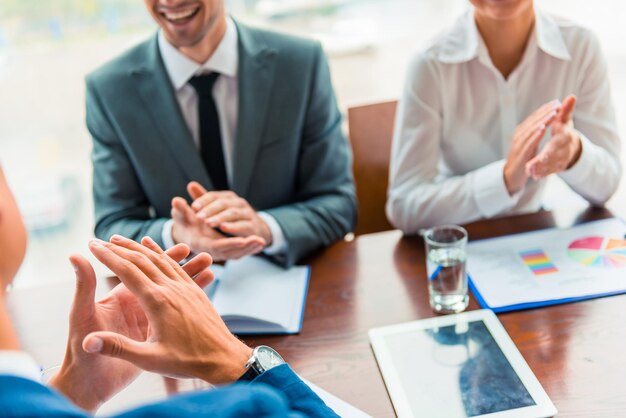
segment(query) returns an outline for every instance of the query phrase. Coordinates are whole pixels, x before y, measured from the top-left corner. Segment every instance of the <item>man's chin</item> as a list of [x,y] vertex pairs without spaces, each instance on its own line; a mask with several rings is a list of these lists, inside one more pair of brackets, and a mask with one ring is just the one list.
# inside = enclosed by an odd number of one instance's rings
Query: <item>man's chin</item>
[[192,48],[196,46],[202,42],[203,36],[199,34],[197,35],[191,35],[183,34],[185,35],[177,34],[173,34],[166,31],[165,34],[167,39],[172,45],[178,49],[183,48]]

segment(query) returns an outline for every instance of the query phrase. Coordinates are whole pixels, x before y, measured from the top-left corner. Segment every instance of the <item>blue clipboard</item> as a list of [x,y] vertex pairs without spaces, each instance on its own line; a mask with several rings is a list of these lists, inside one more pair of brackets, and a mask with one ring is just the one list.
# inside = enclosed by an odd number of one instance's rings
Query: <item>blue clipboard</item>
[[618,291],[603,293],[567,298],[540,301],[493,307],[489,306],[476,287],[473,282],[470,275],[468,273],[468,286],[481,308],[489,309],[496,313],[501,313],[513,311],[525,310],[576,302],[605,297],[618,295],[622,294],[626,294],[626,289]]
[[[626,294],[626,284],[624,289],[609,292],[585,295],[583,296],[546,300],[493,307],[489,306],[474,283],[469,272],[468,274],[468,282],[469,288],[480,306],[485,309],[489,309],[496,313],[500,313],[514,311],[532,309],[563,304],[571,303],[623,294]],[[608,218],[595,221],[585,222],[586,223],[590,223],[599,222],[611,219],[616,219],[626,224],[626,221],[620,217],[616,217],[614,218]]]

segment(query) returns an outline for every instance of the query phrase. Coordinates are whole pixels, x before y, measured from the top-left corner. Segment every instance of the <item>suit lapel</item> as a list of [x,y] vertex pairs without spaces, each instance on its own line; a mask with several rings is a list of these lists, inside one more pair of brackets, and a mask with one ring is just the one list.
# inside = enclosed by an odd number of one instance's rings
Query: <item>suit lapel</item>
[[258,149],[262,141],[266,122],[274,77],[276,51],[263,44],[261,39],[256,39],[245,26],[237,24],[239,41],[238,98],[238,110],[237,127],[233,159],[233,181],[232,188],[234,192],[242,196],[246,196],[257,155]]
[[[200,155],[193,142],[191,135],[182,115],[182,113],[170,80],[160,56],[158,49],[157,36],[149,45],[149,49],[145,64],[132,70],[131,75],[135,79],[138,92],[157,129],[152,132],[141,133],[146,139],[147,146],[163,145],[169,148],[172,158],[186,175],[188,179],[198,181],[211,191],[213,187],[202,161]],[[158,144],[153,143],[158,140]],[[168,163],[164,161],[160,164]]]

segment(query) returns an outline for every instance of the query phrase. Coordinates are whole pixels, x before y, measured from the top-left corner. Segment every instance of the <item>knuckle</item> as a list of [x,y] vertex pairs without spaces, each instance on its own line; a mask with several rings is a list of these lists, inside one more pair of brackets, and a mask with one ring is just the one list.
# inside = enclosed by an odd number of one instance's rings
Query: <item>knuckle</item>
[[128,274],[132,272],[133,270],[133,263],[126,259],[122,259],[120,263],[120,269],[123,274]]
[[136,265],[145,263],[148,259],[144,254],[137,252],[130,252],[128,256],[129,261]]
[[115,335],[112,339],[111,341],[110,354],[115,357],[118,357],[124,354],[125,350],[124,348],[124,344],[121,339],[119,335]]
[[161,252],[159,253],[155,253],[154,256],[156,260],[169,263],[169,262],[171,259],[171,257],[165,252]]
[[170,264],[171,257],[168,254],[164,253],[160,253],[156,254],[152,255],[154,264],[161,266],[166,266]]
[[150,306],[156,308],[164,306],[167,300],[165,293],[159,288],[155,288],[147,292],[147,300]]

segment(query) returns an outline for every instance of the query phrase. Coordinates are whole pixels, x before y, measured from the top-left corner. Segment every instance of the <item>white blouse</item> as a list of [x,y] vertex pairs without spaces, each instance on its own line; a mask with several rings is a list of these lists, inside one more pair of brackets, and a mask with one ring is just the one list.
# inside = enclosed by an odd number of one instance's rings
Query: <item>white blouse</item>
[[[574,166],[558,175],[576,192],[593,204],[600,205],[606,202],[615,191],[621,176],[620,145],[612,104],[606,64],[597,39],[590,31],[572,23],[537,12],[534,29],[520,63],[507,79],[495,68],[476,26],[472,9],[460,18],[453,27],[412,60],[397,112],[390,171],[390,180],[386,210],[392,224],[406,233],[416,233],[419,229],[447,223],[461,224],[492,216],[538,211],[546,179],[534,182],[531,178],[522,191],[510,196],[504,183],[503,169],[516,126],[543,104],[554,99],[562,99],[573,92],[578,98],[573,119],[582,141],[582,154]],[[549,131],[542,143],[549,139]]]

